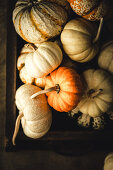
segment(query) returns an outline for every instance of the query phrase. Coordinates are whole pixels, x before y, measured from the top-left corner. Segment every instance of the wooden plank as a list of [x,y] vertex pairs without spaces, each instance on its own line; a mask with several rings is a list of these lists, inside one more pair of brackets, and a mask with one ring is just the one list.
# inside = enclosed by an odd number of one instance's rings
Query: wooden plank
[[13,0],[9,1],[8,0],[7,7],[7,52],[6,69],[6,84],[7,82],[6,91],[6,129],[5,127],[6,138],[8,141],[12,137],[14,126],[15,121],[16,117],[16,111],[15,100],[16,82],[16,55],[17,47],[16,34],[16,30],[15,32],[12,20],[12,12],[14,8],[15,1],[11,1]]
[[6,17],[6,0],[5,0],[0,3],[0,150],[3,150],[4,146],[5,132],[5,122],[6,106],[6,39],[7,29],[6,24],[7,26],[6,20],[7,22]]

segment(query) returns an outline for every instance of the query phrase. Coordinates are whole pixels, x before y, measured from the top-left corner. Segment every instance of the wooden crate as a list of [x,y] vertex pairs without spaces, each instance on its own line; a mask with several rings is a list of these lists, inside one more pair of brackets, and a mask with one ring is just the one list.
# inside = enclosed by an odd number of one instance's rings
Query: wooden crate
[[[32,139],[25,136],[23,132],[21,126],[16,140],[16,146],[13,146],[11,141],[14,130],[15,122],[18,112],[16,108],[15,101],[15,94],[16,90],[21,84],[18,77],[18,72],[16,67],[16,63],[19,52],[22,46],[25,42],[16,34],[12,21],[12,11],[14,7],[15,2],[12,1],[12,6],[8,4],[8,20],[7,29],[8,27],[7,34],[7,58],[6,62],[7,70],[6,84],[7,82],[6,91],[6,124],[5,129],[6,143],[5,147],[6,151],[10,151],[23,150],[28,149],[28,150],[32,149],[36,150],[41,149],[50,149],[54,150],[63,154],[79,154],[84,152],[88,152],[94,150],[111,150],[113,147],[113,127],[111,126],[103,130],[99,131],[94,130],[90,129],[84,129],[77,126],[75,120],[71,118],[65,113],[59,113],[53,110],[53,122],[51,128],[47,134],[43,137],[39,139],[35,140]],[[93,61],[92,63],[89,64],[93,64]]]

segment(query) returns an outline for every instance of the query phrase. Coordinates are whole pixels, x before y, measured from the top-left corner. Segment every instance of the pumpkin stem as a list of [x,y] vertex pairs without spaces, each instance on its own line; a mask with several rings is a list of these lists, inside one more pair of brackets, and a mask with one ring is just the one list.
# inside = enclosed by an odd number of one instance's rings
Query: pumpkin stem
[[39,91],[31,96],[31,100],[32,99],[41,94],[44,94],[50,92],[54,90],[55,92],[56,90],[58,94],[60,90],[60,88],[59,84],[56,84],[55,86],[41,91]]
[[96,37],[94,38],[93,43],[96,43],[98,40],[102,29],[103,23],[103,18],[101,18],[100,21],[99,26]]
[[88,94],[88,96],[93,98],[102,93],[103,89],[93,90],[95,89],[90,89],[87,94]]
[[14,134],[13,132],[12,142],[14,146],[15,144],[15,140],[19,130],[20,121],[23,116],[24,116],[22,112],[20,113],[19,114],[16,120]]

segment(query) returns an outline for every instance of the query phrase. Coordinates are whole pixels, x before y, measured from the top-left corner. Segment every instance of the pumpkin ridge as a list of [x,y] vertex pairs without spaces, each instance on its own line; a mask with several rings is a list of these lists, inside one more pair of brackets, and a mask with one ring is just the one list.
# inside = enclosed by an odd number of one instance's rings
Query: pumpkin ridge
[[[47,128],[46,126],[47,130],[45,130],[42,134],[41,130],[40,132],[35,132],[31,130],[28,126],[24,125],[23,130],[26,135],[25,130],[26,128],[24,127],[27,127],[27,129],[30,133],[37,134],[36,136],[38,136],[41,134],[40,138],[42,135],[43,137],[43,133],[44,135],[46,131],[47,132],[50,127]],[[36,138],[37,138],[38,137],[36,137]]]
[[[42,71],[41,72],[45,74],[45,71],[44,73],[43,69],[39,63],[39,66],[37,62],[35,62],[34,54],[37,53],[38,55],[38,52],[34,52],[36,53],[33,53],[32,58],[33,65],[36,66],[33,68],[37,68],[38,65],[38,69]],[[39,53],[39,55],[40,55],[40,54]],[[41,57],[40,56],[40,58],[41,58]]]
[[[66,103],[66,99],[65,101],[64,99],[60,94],[60,97],[64,103],[64,104],[74,108],[71,109],[75,108],[74,107],[72,103],[72,105],[67,102]],[[59,99],[58,102],[59,104]],[[59,106],[60,108],[60,103]],[[76,103],[75,102],[75,104],[76,104]],[[61,108],[61,110],[62,110],[62,109]]]
[[22,13],[21,14],[19,20],[19,28],[20,34],[24,40],[31,43],[25,36],[22,31],[21,26],[21,19],[25,11]]
[[[92,49],[90,46],[91,50],[90,49],[89,53],[86,58],[85,56],[83,59],[79,60],[76,61],[81,62],[85,60],[86,61],[88,60],[86,59],[90,56],[91,56],[91,51],[92,53],[95,48],[93,47]],[[86,51],[85,49],[84,53]],[[89,48],[88,47],[88,49],[89,49]],[[82,54],[81,53],[81,55],[82,55]],[[90,58],[91,58],[92,57],[90,57]]]
[[[95,103],[101,113],[103,113],[102,109],[100,108],[98,103],[95,99],[94,101]],[[108,104],[110,104],[110,103],[103,100],[101,100],[98,96],[98,99]]]
[[[42,39],[43,37],[46,41],[47,38],[49,38],[51,37],[47,34],[48,33],[39,28],[39,24],[36,23],[34,18],[32,14],[32,11],[30,11],[29,15],[31,20],[33,24],[37,31],[38,30],[40,32]],[[38,9],[38,8],[37,7],[37,9]]]
[[91,33],[87,34],[89,33],[85,33],[81,31],[70,28],[69,29],[64,27],[64,30],[71,30],[75,32],[75,31],[80,33],[81,34],[85,35],[85,36],[89,37],[93,38],[92,37]]
[[[54,59],[54,61],[57,59],[59,63],[60,66],[61,60],[58,55],[47,46],[45,48],[42,44],[41,48],[46,50],[46,51],[51,53],[50,56],[54,55],[52,56],[56,56],[54,57],[51,58]],[[49,58],[51,57],[47,57],[47,55],[43,56],[45,55],[42,55],[38,50],[39,54],[40,54],[44,57],[42,58],[45,58],[48,63],[52,68],[54,70],[55,69],[53,65],[51,65],[53,64],[48,61],[50,61]],[[51,54],[52,54],[52,55],[51,55]]]
[[[40,6],[40,7],[45,15],[46,15],[54,22],[55,22],[56,25],[62,26],[63,25],[60,21],[49,14],[46,9],[41,8],[43,7]],[[45,6],[44,5],[47,5],[45,4],[47,3],[43,4],[44,7],[45,8],[47,7]],[[59,5],[57,3],[54,4]],[[65,10],[64,7],[63,10]],[[62,8],[61,5],[60,7]]]
[[112,102],[109,102],[103,99],[99,96],[97,97],[104,102],[108,103],[109,105],[111,103],[112,105]]
[[[93,101],[100,112],[102,113],[102,111],[97,104],[95,100],[93,100]],[[91,105],[88,105],[88,115],[90,115],[92,118],[92,114],[93,113],[89,114],[89,107]],[[92,102],[91,100],[90,102]]]
[[[46,48],[42,45],[42,48],[44,48],[52,53],[53,57],[54,55],[56,59],[57,57],[57,61],[58,59],[60,64],[61,62],[58,55],[56,55],[56,53],[51,50],[47,45]],[[60,49],[59,46],[57,47]],[[60,50],[60,51],[61,51],[62,50]]]
[[[92,50],[90,46],[88,49],[83,50],[83,51],[76,54],[74,53],[75,54],[71,54],[67,53],[71,56],[75,55],[74,56],[81,54],[81,56],[83,52],[84,53],[86,51],[90,49],[89,54]],[[85,58],[86,60],[89,55],[88,53],[88,56],[83,58],[84,59],[77,59],[78,62],[84,60]]]
[[96,88],[100,88],[99,87],[104,81],[107,81],[105,80],[110,78],[106,75],[102,81],[96,86]]
[[[42,57],[40,58],[44,58],[49,66],[53,69],[55,68],[49,63],[49,61],[47,55],[44,56],[43,54],[38,51],[38,54]],[[46,51],[48,50],[46,49],[45,47]]]
[[[37,125],[39,122],[40,126],[43,125],[44,120],[47,120],[46,116],[43,117],[39,120],[37,121]],[[25,119],[27,125],[27,121],[28,122],[28,126],[30,130],[30,131],[34,132],[35,134],[36,131],[32,130],[31,131],[30,126],[29,122],[31,122],[31,124],[34,124],[32,122],[33,121],[28,121]],[[40,128],[40,131],[38,131],[36,132],[40,133],[44,131],[42,130],[46,130],[47,127],[45,126],[46,127],[41,130]],[[50,118],[51,118],[51,114],[48,113],[47,117],[48,116]],[[34,120],[33,120],[34,123],[36,121]],[[42,121],[42,122],[39,121],[43,120]],[[50,121],[49,124],[51,124]]]

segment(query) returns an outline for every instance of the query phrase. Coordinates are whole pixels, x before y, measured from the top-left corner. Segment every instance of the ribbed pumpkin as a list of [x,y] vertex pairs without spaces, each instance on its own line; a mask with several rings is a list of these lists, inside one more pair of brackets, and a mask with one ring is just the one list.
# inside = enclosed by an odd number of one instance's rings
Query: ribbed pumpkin
[[34,139],[39,138],[46,134],[49,129],[51,125],[52,119],[52,115],[51,110],[47,102],[46,96],[44,94],[36,97],[35,99],[31,99],[30,96],[34,93],[41,90],[40,88],[33,85],[26,85],[26,84],[21,86],[17,89],[15,97],[16,101],[16,105],[19,111],[19,114],[16,121],[15,129],[14,134],[12,140],[13,144],[15,144],[15,139],[19,129],[19,124],[21,119],[21,121],[23,130],[26,136],[27,136]]
[[71,110],[76,107],[81,98],[82,94],[82,85],[79,74],[73,69],[65,67],[59,67],[59,68],[53,71],[50,75],[46,77],[46,81],[45,90],[44,90],[41,92],[39,92],[31,96],[33,98],[38,95],[40,95],[45,92],[48,97],[48,102],[51,107],[52,107],[56,110],[60,112],[67,112]]
[[16,32],[26,41],[32,43],[40,43],[45,41],[60,34],[61,31],[68,18],[68,15],[66,10],[68,9],[68,2],[67,2],[64,0],[62,2],[58,0],[46,0],[48,1],[42,0],[18,0],[13,11],[13,21]]
[[82,75],[82,79],[84,86],[84,92],[82,98],[77,106],[73,111],[75,113],[79,111],[83,113],[83,114],[87,114],[91,116],[91,117],[95,117],[99,116],[108,111],[109,111],[112,105],[113,101],[113,79],[111,75],[107,72],[101,69],[93,70],[95,69],[89,69],[85,71],[84,71]]
[[102,19],[101,21],[97,32],[97,28],[95,24],[82,18],[75,18],[77,19],[70,20],[65,26],[61,34],[61,40],[63,47],[64,50],[67,55],[73,60],[79,62],[85,62],[89,61],[93,58],[94,58],[97,53],[98,53],[99,47],[98,41],[100,33],[102,26],[102,21],[103,23]]
[[111,41],[105,44],[104,45],[102,48],[98,57],[98,63],[100,67],[108,71],[112,74],[113,74],[113,41]]
[[29,53],[26,57],[25,62],[25,66],[28,73],[30,75],[35,78],[42,77],[43,77],[49,74],[50,73],[60,65],[62,61],[63,57],[62,51],[61,50],[59,46],[54,42],[47,41],[37,45],[38,44],[35,44],[34,51],[33,53]]
[[104,166],[103,170],[112,170],[113,168],[113,152],[109,153],[105,158],[104,162]]
[[109,0],[100,0],[102,1],[96,0],[67,0],[70,4],[70,5],[73,10],[74,11],[79,15],[85,18],[85,19],[92,20],[98,20],[103,17],[107,15],[109,11],[110,5]]
[[[45,86],[45,77],[39,78],[34,78],[29,75],[26,70],[25,65],[25,59],[28,52],[28,50],[30,47],[29,45],[27,50],[26,45],[22,48],[22,49],[20,56],[18,57],[17,64],[17,68],[19,71],[19,76],[22,82],[26,84],[34,84],[38,86],[39,87],[44,88]],[[31,49],[32,51],[32,48]]]

